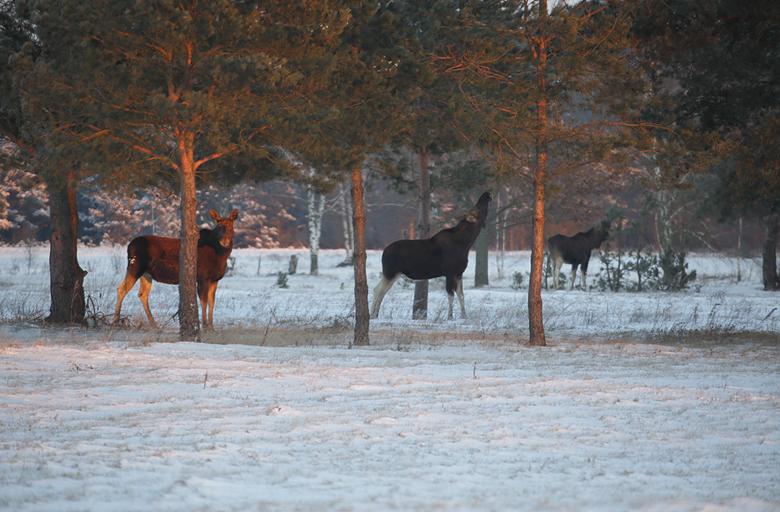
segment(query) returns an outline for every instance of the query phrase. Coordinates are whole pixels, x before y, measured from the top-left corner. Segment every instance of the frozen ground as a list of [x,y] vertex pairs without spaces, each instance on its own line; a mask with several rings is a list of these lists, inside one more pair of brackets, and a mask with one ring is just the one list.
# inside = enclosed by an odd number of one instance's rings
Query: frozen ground
[[[510,288],[512,271],[527,272],[527,253],[509,254],[504,278],[492,275],[489,289],[474,290],[469,276],[465,292],[470,318],[447,322],[443,284],[433,283],[430,320],[420,323],[409,321],[412,289],[399,283],[387,296],[379,321],[372,325],[372,348],[346,350],[352,306],[351,268],[336,268],[343,252],[324,252],[321,276],[290,275],[288,289],[276,288],[276,272],[285,269],[291,252],[301,255],[300,271],[308,270],[305,251],[236,251],[236,267],[217,292],[216,331],[207,338],[227,345],[155,342],[175,338],[173,321],[161,333],[138,328],[142,313],[134,293],[125,300],[129,328],[49,330],[27,324],[45,312],[48,291],[45,250],[0,249],[0,317],[6,324],[0,327],[0,509],[12,511],[153,510],[513,510],[780,511],[780,325],[777,295],[760,291],[758,267],[752,260],[739,261],[745,279],[737,284],[735,259],[703,255],[690,258],[701,279],[696,288],[681,294],[646,293],[544,292],[546,324],[551,346],[540,350],[525,347],[525,291]],[[83,249],[91,314],[98,319],[113,311],[114,289],[124,271],[123,248]],[[153,309],[162,323],[175,311],[176,287],[156,285],[152,294]],[[370,282],[374,284],[379,266],[379,252],[369,254]]]

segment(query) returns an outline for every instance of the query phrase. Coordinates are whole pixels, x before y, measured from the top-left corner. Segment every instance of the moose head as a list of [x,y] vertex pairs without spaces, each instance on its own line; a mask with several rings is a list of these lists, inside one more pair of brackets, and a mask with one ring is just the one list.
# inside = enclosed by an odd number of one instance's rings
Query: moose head
[[233,243],[234,231],[234,223],[238,216],[238,210],[234,209],[228,217],[221,217],[217,211],[213,209],[211,209],[208,214],[216,221],[216,225],[212,231],[214,238],[218,240],[219,244],[224,248],[231,248]]

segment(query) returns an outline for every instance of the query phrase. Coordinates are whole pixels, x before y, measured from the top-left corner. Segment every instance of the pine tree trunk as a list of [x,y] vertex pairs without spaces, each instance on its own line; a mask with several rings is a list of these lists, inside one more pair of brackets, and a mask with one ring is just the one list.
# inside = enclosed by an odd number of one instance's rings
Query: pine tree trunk
[[[673,191],[669,187],[664,181],[662,169],[660,165],[655,165],[653,170],[655,181],[655,209],[654,214],[657,243],[661,254],[674,255],[675,251],[674,244],[674,230],[672,220],[672,212],[674,197]],[[658,143],[656,139],[653,140],[653,149],[657,148]]]
[[656,194],[656,231],[658,244],[660,248],[660,253],[674,254],[674,235],[671,214],[673,196],[670,191],[666,189],[660,181],[660,168],[659,171],[659,182],[658,186],[661,187]]
[[780,289],[780,282],[778,281],[777,266],[777,250],[778,232],[780,229],[780,215],[776,214],[772,214],[765,218],[765,237],[762,255],[762,270],[764,290],[770,291]]
[[[543,33],[538,36],[537,53],[537,84],[539,96],[537,100],[537,122],[536,167],[534,174],[534,202],[532,230],[533,234],[531,261],[531,271],[528,294],[529,330],[531,345],[540,346],[546,346],[544,329],[541,292],[542,288],[544,246],[545,200],[545,179],[547,160],[547,107],[546,84],[547,38]],[[539,0],[539,15],[540,23],[544,23],[547,13],[547,0]]]
[[85,302],[83,280],[87,272],[80,268],[77,256],[77,237],[78,217],[76,195],[76,181],[75,172],[70,170],[66,177],[56,176],[47,179],[51,223],[50,248],[49,262],[50,266],[50,287],[51,305],[50,314],[46,320],[52,323],[68,324],[73,323],[83,323],[85,314]]
[[196,180],[192,147],[191,143],[181,142],[180,149],[181,208],[180,212],[181,224],[180,234],[179,275],[179,306],[180,340],[199,340],[199,325],[197,301],[197,245],[199,233],[196,218],[197,207],[196,190]]
[[[431,192],[430,185],[430,178],[428,164],[428,155],[426,147],[419,150],[419,158],[420,170],[418,178],[418,215],[416,231],[416,237],[419,239],[427,239],[430,235]],[[413,319],[427,319],[428,296],[429,284],[427,280],[417,280],[415,284],[412,315]]]
[[499,190],[496,200],[496,243],[497,247],[496,262],[496,269],[499,280],[504,279],[504,267],[506,247],[506,225],[507,211],[502,208],[502,197],[501,190]]
[[483,228],[480,232],[475,242],[475,287],[480,287],[489,286],[489,249],[491,242],[495,239],[496,233],[496,223],[494,219],[489,216]]
[[354,209],[353,218],[355,241],[354,263],[355,323],[353,345],[362,346],[369,345],[369,320],[368,289],[366,269],[365,224],[365,211],[362,170],[358,163],[352,171],[352,194]]
[[489,225],[484,227],[478,235],[474,245],[476,253],[475,266],[475,287],[483,287],[489,285],[488,267],[489,268],[488,254],[490,234],[487,230],[491,229]]

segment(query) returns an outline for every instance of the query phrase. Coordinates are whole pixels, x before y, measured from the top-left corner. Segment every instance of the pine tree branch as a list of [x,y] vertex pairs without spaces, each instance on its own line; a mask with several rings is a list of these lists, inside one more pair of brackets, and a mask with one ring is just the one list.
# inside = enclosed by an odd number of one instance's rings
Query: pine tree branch
[[107,129],[103,129],[93,126],[88,127],[95,131],[91,134],[81,138],[79,142],[88,142],[105,137],[115,142],[117,142],[133,150],[148,156],[148,161],[159,161],[170,167],[178,173],[181,167],[168,157],[159,154],[139,141],[135,140],[131,137],[127,138],[117,135]]
[[227,155],[233,152],[237,149],[237,146],[234,146],[229,149],[225,151],[217,152],[213,153],[202,158],[196,161],[193,165],[194,170],[197,171],[199,167],[208,162],[222,157]]

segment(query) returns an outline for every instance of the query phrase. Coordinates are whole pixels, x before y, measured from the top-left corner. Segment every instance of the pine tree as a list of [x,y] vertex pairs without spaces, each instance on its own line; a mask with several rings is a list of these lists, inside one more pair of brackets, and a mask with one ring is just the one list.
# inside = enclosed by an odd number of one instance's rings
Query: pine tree
[[442,57],[442,64],[465,85],[466,98],[485,121],[485,130],[477,134],[484,142],[492,145],[497,163],[510,173],[527,174],[534,189],[532,261],[528,295],[530,342],[534,345],[545,345],[541,295],[543,272],[545,209],[548,183],[553,176],[559,179],[574,168],[608,160],[618,153],[613,150],[621,143],[624,130],[636,126],[642,85],[633,66],[629,33],[631,18],[627,2],[582,2],[572,5],[561,2],[549,7],[546,0],[507,2],[500,5],[475,3],[464,9],[460,32],[467,42],[462,50]]
[[196,179],[200,172],[250,166],[268,156],[268,147],[288,113],[310,85],[296,67],[296,62],[316,59],[328,42],[342,30],[348,14],[327,2],[304,5],[270,2],[266,5],[237,3],[229,0],[189,2],[185,4],[145,1],[129,5],[105,0],[87,3],[40,0],[36,5],[45,14],[60,6],[68,15],[54,29],[81,39],[71,49],[73,56],[67,67],[58,65],[37,77],[41,83],[54,82],[69,85],[73,136],[90,145],[91,152],[84,157],[117,173],[148,176],[149,172],[173,173],[177,177],[181,202],[179,313],[181,339],[198,337],[198,319],[196,303],[196,266],[198,227],[196,223]]
[[[48,18],[41,16],[35,2],[14,2],[3,0],[0,4],[0,61],[4,64],[0,69],[0,137],[15,147],[9,152],[3,148],[2,157],[35,172],[46,182],[51,223],[49,264],[50,270],[50,313],[46,320],[53,323],[80,323],[84,321],[85,305],[83,282],[86,273],[78,264],[77,245],[78,213],[76,198],[77,183],[84,169],[76,154],[68,151],[62,136],[69,126],[57,116],[64,111],[67,98],[56,83],[39,82],[40,71],[56,65],[67,65],[70,61],[69,49],[74,40],[56,32],[48,22],[60,16],[67,18],[68,13],[58,9],[51,12]],[[35,92],[45,89],[50,102],[46,109]]]
[[676,85],[664,95],[676,103],[674,113],[680,123],[689,123],[707,139],[721,140],[720,144],[710,143],[709,152],[720,154],[725,161],[717,174],[721,180],[720,191],[716,196],[724,216],[754,216],[764,223],[766,233],[763,253],[764,287],[769,290],[778,289],[776,246],[780,208],[780,185],[776,144],[779,131],[776,120],[780,111],[780,17],[780,3],[768,0],[744,3],[734,0],[715,0],[708,2],[691,2],[675,0],[642,2],[635,30],[645,44],[645,50],[660,69],[660,78]]
[[[454,20],[457,15],[456,5],[452,1],[420,2],[413,0],[389,3],[388,14],[397,28],[393,33],[391,53],[398,62],[399,71],[396,80],[405,94],[400,99],[405,123],[396,137],[396,143],[411,149],[417,164],[411,167],[416,170],[415,183],[417,191],[417,214],[415,234],[419,240],[431,236],[432,183],[430,166],[432,158],[462,146],[466,141],[459,135],[455,120],[464,108],[463,104],[453,100],[456,96],[455,84],[436,66],[435,57],[444,50],[448,42],[447,34],[443,33]],[[412,317],[418,319],[427,318],[428,280],[415,281]]]
[[365,231],[366,215],[364,185],[364,171],[372,154],[382,150],[396,132],[401,121],[400,96],[404,93],[398,78],[397,62],[392,55],[393,44],[392,37],[396,30],[395,19],[389,9],[390,2],[375,2],[354,1],[347,2],[350,12],[350,23],[340,38],[329,67],[320,74],[327,82],[319,91],[310,113],[316,123],[297,123],[300,136],[309,143],[296,145],[305,160],[313,163],[318,171],[349,172],[353,204],[355,325],[352,346],[369,345],[369,318]]

